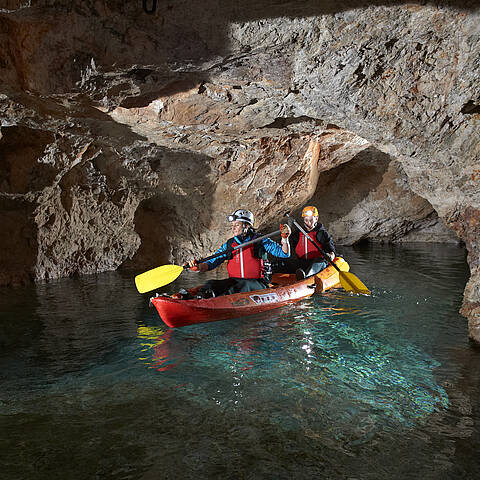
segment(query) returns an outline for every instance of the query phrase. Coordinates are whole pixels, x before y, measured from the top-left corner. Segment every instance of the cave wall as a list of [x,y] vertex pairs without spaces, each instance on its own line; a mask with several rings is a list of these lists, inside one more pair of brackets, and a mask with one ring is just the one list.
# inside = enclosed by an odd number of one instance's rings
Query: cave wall
[[317,205],[321,212],[321,219],[338,243],[351,245],[363,241],[390,242],[424,242],[459,243],[460,239],[454,231],[448,228],[428,201],[410,190],[408,179],[400,162],[372,146],[360,152],[349,162],[320,174],[311,202]]
[[[260,229],[312,198],[321,204],[324,219],[340,242],[351,243],[364,239],[384,241],[437,240],[466,242],[471,273],[462,311],[469,318],[470,336],[480,341],[480,254],[478,249],[480,92],[480,14],[475,1],[396,2],[368,1],[255,1],[153,2],[147,13],[141,1],[99,0],[2,0],[0,7],[0,211],[13,237],[25,246],[9,260],[2,248],[3,284],[27,277],[37,279],[115,269],[122,265],[141,267],[210,251],[225,235],[218,227],[224,216],[241,204],[255,211]],[[338,200],[338,191],[348,181],[349,195]]]

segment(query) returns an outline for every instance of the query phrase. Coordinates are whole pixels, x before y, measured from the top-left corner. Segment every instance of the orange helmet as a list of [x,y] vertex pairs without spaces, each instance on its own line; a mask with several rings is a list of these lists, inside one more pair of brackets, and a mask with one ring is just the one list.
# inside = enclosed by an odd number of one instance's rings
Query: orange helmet
[[318,211],[316,207],[314,206],[307,206],[303,208],[302,213],[302,217],[309,216],[317,216],[318,218]]

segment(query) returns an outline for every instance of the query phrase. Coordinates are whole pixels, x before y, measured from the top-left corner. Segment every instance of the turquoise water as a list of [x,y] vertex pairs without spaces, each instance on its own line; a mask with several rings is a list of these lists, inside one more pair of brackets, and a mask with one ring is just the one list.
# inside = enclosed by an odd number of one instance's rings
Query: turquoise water
[[[403,247],[376,246],[342,249],[354,272],[372,291],[372,297],[350,295],[339,289],[283,309],[251,317],[169,330],[148,305],[148,296],[136,294],[131,273],[113,273],[52,282],[28,288],[0,289],[0,462],[2,479],[128,479],[227,478],[430,479],[479,478],[480,462],[474,448],[480,439],[480,353],[467,342],[467,321],[458,314],[468,273],[464,250],[457,246],[419,245]],[[187,272],[164,290],[171,291],[199,283],[200,275]]]

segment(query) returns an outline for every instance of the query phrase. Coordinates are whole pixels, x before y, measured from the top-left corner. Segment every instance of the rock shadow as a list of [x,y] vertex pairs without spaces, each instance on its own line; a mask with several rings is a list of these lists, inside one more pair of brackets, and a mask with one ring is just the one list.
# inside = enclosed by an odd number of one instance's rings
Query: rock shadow
[[2,127],[2,135],[0,139],[0,194],[25,194],[31,191],[37,191],[52,183],[57,170],[47,163],[39,163],[38,160],[44,152],[46,147],[54,141],[55,137],[51,131],[34,129],[24,126]]
[[[146,0],[125,2],[121,0],[31,0],[27,3],[22,0],[3,0],[4,4],[0,12],[0,45],[0,74],[11,87],[46,94],[84,91],[98,102],[114,98],[113,103],[127,107],[148,105],[167,85],[175,94],[189,87],[184,83],[196,84],[209,80],[212,72],[221,72],[242,61],[240,57],[260,45],[244,45],[244,51],[231,58],[230,23],[238,23],[283,17],[292,19],[328,15],[370,7],[419,6],[443,6],[464,11],[473,11],[480,8],[475,0],[398,0],[394,1],[380,0],[308,0],[300,2],[289,0],[225,0],[206,0],[201,2]],[[56,47],[60,35],[64,39],[61,49],[56,48],[56,55],[48,57],[44,52]],[[56,21],[54,29],[46,35],[43,23],[52,23],[52,16]],[[23,46],[26,31],[34,47],[29,50]]]
[[[372,146],[356,155],[352,160],[320,174],[315,192],[309,203],[316,205],[319,210],[320,221],[327,226],[337,218],[344,217],[350,212],[381,184],[383,176],[387,170],[391,159],[388,155],[384,154]],[[301,208],[293,213],[298,217],[301,213]]]
[[209,207],[213,202],[214,187],[208,177],[213,162],[208,156],[187,152],[179,152],[157,149],[155,155],[148,160],[152,170],[162,176],[162,186],[151,191],[151,195],[140,203],[135,213],[135,231],[140,236],[141,244],[134,256],[122,264],[123,269],[147,269],[172,262],[172,259],[178,263],[193,253],[192,249],[202,235],[208,235],[212,215]]
[[315,193],[310,202],[318,207],[320,215],[320,221],[325,224],[336,241],[341,244],[355,244],[365,239],[380,241],[430,241],[458,243],[458,239],[440,220],[432,205],[425,199],[419,196],[410,189],[407,177],[397,160],[371,146],[356,155],[352,160],[333,169],[320,174]]
[[41,190],[52,181],[55,175],[55,169],[48,164],[36,162],[48,145],[55,139],[53,133],[19,126],[2,127],[0,142],[0,223],[3,233],[0,237],[0,285],[26,283],[33,279],[38,250],[37,235],[37,228],[34,218],[35,205],[33,201],[25,196],[28,192]]
[[34,220],[34,215],[35,205],[27,200],[20,198],[5,198],[0,193],[0,225],[2,225],[2,235],[0,235],[0,285],[12,285],[29,283],[34,277],[34,268],[36,264],[38,248],[37,235],[37,227]]

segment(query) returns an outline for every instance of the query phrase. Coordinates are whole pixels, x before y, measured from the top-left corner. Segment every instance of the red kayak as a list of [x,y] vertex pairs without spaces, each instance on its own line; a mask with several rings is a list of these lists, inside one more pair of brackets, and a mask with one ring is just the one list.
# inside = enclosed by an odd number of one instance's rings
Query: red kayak
[[[151,302],[155,307],[164,323],[170,327],[175,328],[200,323],[216,321],[252,315],[291,304],[333,287],[339,286],[339,275],[335,267],[329,266],[317,275],[301,280],[296,280],[295,275],[283,274],[274,274],[272,280],[271,287],[266,289],[204,299],[200,298],[186,300],[172,296],[159,296],[151,298]],[[338,257],[333,261],[343,271],[349,271],[349,266],[342,258]]]

